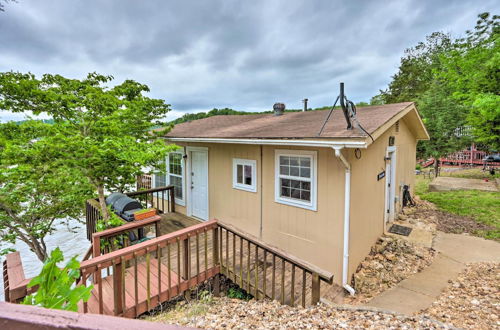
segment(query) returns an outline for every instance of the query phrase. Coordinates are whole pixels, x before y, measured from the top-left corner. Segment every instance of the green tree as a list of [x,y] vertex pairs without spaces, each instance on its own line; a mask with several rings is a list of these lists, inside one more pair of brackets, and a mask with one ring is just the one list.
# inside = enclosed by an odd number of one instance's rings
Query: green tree
[[481,13],[473,31],[466,31],[466,37],[456,40],[451,51],[441,54],[440,60],[442,64],[441,70],[435,70],[437,77],[448,84],[452,90],[454,98],[470,108],[468,123],[472,126],[474,136],[477,142],[481,142],[496,150],[500,149],[500,43],[500,16],[487,13]]
[[75,170],[57,159],[49,137],[54,133],[53,126],[35,121],[28,121],[21,124],[9,123],[0,125],[0,239],[14,244],[17,238],[27,244],[31,251],[35,253],[39,260],[44,261],[47,256],[47,249],[44,238],[53,231],[55,222],[61,220],[78,219],[82,214],[84,201],[93,193],[86,180],[81,178]]
[[450,96],[450,92],[445,85],[435,81],[423,95],[421,95],[418,101],[420,112],[423,118],[424,123],[431,138],[427,141],[422,141],[419,143],[418,150],[419,155],[423,157],[432,157],[436,159],[435,164],[435,173],[438,174],[439,164],[438,159],[450,153],[463,148],[470,142],[469,137],[461,135],[457,128],[463,127],[466,121],[468,112],[466,107]]
[[[452,41],[449,34],[439,32],[435,32],[425,38],[425,42],[420,42],[414,47],[409,48],[404,51],[405,55],[401,58],[401,62],[397,73],[393,77],[387,89],[381,92],[382,103],[393,103],[415,101],[424,93],[429,89],[434,79],[434,70],[438,69],[441,65],[440,60],[440,55],[448,51],[451,47]],[[380,102],[379,97],[373,101]]]
[[135,182],[135,178],[147,167],[157,167],[174,146],[168,146],[151,132],[153,125],[159,125],[170,108],[163,100],[150,98],[142,95],[150,90],[147,86],[129,79],[113,87],[106,86],[114,77],[90,73],[85,80],[70,79],[57,75],[45,74],[40,80],[30,73],[26,74],[11,72],[0,73],[0,108],[17,112],[31,111],[35,114],[45,113],[54,119],[54,134],[47,138],[49,150],[63,161],[66,166],[75,170],[81,178],[86,178],[97,193],[105,222],[109,219],[109,213],[105,205],[105,191],[122,190]]

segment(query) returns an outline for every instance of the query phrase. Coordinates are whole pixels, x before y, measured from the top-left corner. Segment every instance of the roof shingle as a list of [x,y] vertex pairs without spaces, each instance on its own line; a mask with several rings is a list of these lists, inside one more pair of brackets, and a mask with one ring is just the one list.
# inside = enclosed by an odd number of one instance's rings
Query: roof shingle
[[[320,136],[318,134],[327,116],[329,111],[288,112],[278,117],[272,114],[234,115],[219,115],[176,125],[166,136],[173,138],[261,138],[271,139],[292,138],[347,138],[366,137],[365,133],[356,127],[351,130],[347,130],[342,110],[335,109]],[[365,130],[372,133],[396,115],[410,106],[412,102],[357,108],[357,118]]]

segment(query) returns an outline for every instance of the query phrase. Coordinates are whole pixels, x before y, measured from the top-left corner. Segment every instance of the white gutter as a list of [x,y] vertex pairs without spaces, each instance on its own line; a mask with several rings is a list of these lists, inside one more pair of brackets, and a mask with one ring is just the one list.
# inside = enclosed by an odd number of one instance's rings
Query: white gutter
[[346,160],[341,151],[343,147],[331,147],[335,150],[335,155],[343,164],[345,168],[345,185],[344,208],[344,220],[343,243],[343,256],[342,279],[342,284],[343,288],[347,290],[351,295],[355,295],[355,291],[348,283],[348,277],[349,255],[349,247],[350,225],[350,185],[351,167],[348,161]]
[[212,143],[248,144],[271,145],[305,146],[316,147],[348,148],[366,148],[367,145],[366,141],[348,140],[339,140],[335,141],[331,140],[315,140],[293,139],[245,139],[223,138],[194,138],[164,137],[165,139],[170,141],[189,142]]

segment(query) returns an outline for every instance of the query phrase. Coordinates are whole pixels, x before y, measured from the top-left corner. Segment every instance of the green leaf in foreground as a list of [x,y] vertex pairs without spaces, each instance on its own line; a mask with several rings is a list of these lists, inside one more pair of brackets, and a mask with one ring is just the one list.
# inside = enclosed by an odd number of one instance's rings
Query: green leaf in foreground
[[80,264],[75,257],[70,259],[64,268],[59,268],[57,264],[64,260],[61,249],[57,248],[51,252],[50,256],[45,262],[40,274],[32,279],[28,285],[28,288],[38,286],[38,290],[34,293],[25,297],[23,304],[32,305],[48,308],[74,311],[78,311],[78,303],[81,301],[88,301],[93,286],[86,287],[82,285],[75,285],[76,281],[80,278]]

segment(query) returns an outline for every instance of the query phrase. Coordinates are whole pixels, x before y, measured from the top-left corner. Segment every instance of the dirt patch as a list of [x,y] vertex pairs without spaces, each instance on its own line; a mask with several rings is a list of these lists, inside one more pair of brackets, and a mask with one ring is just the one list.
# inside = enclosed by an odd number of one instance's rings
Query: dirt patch
[[451,214],[437,209],[432,203],[419,199],[417,196],[415,199],[416,203],[416,207],[406,208],[403,210],[403,214],[398,215],[400,220],[408,221],[411,224],[415,224],[421,222],[435,224],[437,230],[447,233],[461,234],[465,233],[474,234],[481,231],[486,231],[493,230],[496,228],[478,222],[469,217]]
[[461,273],[456,280],[451,281],[447,289],[443,292],[438,300],[430,307],[421,313],[422,315],[434,318],[461,328],[488,329],[500,329],[500,264],[496,263],[475,263],[467,265],[466,269]]
[[422,270],[431,264],[436,252],[433,249],[415,245],[407,241],[392,236],[390,237],[381,237],[372,248],[370,253],[360,265],[353,277],[353,286],[357,293],[354,297],[348,295],[343,302],[349,304],[356,304],[365,303],[382,292],[394,286],[401,281]]
[[[165,322],[183,326],[210,329],[318,329],[351,328],[360,329],[369,328],[412,329],[416,328],[425,329],[444,329],[449,328],[438,321],[419,316],[411,317],[396,314],[377,311],[347,309],[334,307],[323,304],[307,308],[301,308],[282,305],[275,301],[264,300],[260,301],[244,301],[236,299],[222,298],[214,298],[206,304],[203,313],[198,313],[189,317],[172,315],[168,317],[164,315],[158,315],[151,320],[157,322]],[[197,311],[202,310],[197,306]]]

